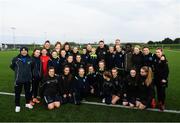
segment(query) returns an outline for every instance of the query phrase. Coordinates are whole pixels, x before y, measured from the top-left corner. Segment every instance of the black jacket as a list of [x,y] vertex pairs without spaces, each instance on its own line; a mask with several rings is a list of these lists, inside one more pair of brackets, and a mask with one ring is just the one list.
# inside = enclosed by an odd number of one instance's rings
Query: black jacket
[[73,90],[76,92],[83,92],[81,91],[85,92],[89,92],[90,90],[90,86],[86,76],[83,77],[77,76],[76,75],[73,83]]
[[79,68],[84,68],[85,70],[85,63],[83,61],[79,62],[76,61],[74,64],[76,75],[78,72]]
[[153,60],[154,62],[153,58],[154,60],[153,55],[154,54],[150,53],[147,55],[143,55],[143,66],[147,66],[152,68],[153,70]]
[[85,64],[85,65],[89,64],[90,60],[89,62],[90,58],[90,56],[87,52],[86,54],[82,54],[81,56],[83,61]]
[[125,92],[125,86],[124,81],[120,78],[122,77],[116,76],[118,77],[112,78],[112,82],[114,87],[113,90],[113,94],[122,98]]
[[121,52],[116,52],[114,60],[115,67],[119,68],[123,68],[124,66],[124,54]]
[[143,64],[143,54],[141,52],[138,54],[133,54],[132,57],[132,61],[133,67],[134,67],[139,71]]
[[90,86],[95,87],[97,86],[98,78],[97,77],[97,73],[95,72],[93,73],[88,73],[87,76],[88,81],[90,85]]
[[112,80],[108,81],[104,79],[103,86],[103,91],[102,89],[103,95],[104,96],[106,96],[104,97],[109,96],[113,94],[114,86]]
[[74,82],[73,78],[75,78],[70,74],[68,75],[62,75],[60,76],[60,80],[62,87],[62,94],[72,94],[73,90],[73,80]]
[[108,46],[106,45],[105,44],[104,48],[102,48],[98,47],[96,51],[97,56],[97,60],[98,62],[102,60],[104,60],[105,62],[108,49]]
[[39,58],[32,56],[32,60],[34,64],[33,71],[32,70],[33,79],[41,79],[43,75],[42,72],[42,63],[40,59],[41,58]]
[[102,91],[104,78],[103,79],[103,74],[105,70],[97,70],[97,85],[100,92]]
[[15,82],[18,83],[24,83],[32,81],[32,71],[34,64],[33,66],[33,62],[30,56],[28,55],[24,57],[25,56],[19,55],[17,57],[13,58],[12,62],[11,63],[10,67],[14,72],[15,70]]
[[139,80],[138,89],[138,97],[137,95],[138,100],[139,100],[145,105],[148,107],[151,105],[151,101],[153,97],[153,86],[151,83],[148,87],[145,83],[146,77],[144,77],[140,76]]
[[[168,62],[166,58],[164,59],[166,60],[162,60],[155,55],[154,58],[154,76],[155,84],[166,85],[167,87],[168,82],[168,78],[169,72]],[[164,83],[160,82],[164,79],[167,81],[166,83]]]
[[128,98],[136,98],[138,95],[138,87],[139,77],[138,76],[134,77],[132,77],[129,75],[124,79],[125,87],[125,93],[126,93]]
[[111,70],[114,66],[115,68],[115,61],[114,63],[115,57],[115,53],[112,53],[108,52],[106,58],[106,63],[107,61],[106,66],[108,70]]
[[40,95],[43,96],[51,96],[60,95],[60,94],[62,91],[62,86],[60,82],[58,77],[57,76],[53,77],[47,76],[49,77],[45,77],[42,82],[40,88]]
[[49,60],[48,63],[48,67],[54,67],[55,68],[55,72],[56,74],[60,74],[62,69],[62,66],[59,58],[53,58]]

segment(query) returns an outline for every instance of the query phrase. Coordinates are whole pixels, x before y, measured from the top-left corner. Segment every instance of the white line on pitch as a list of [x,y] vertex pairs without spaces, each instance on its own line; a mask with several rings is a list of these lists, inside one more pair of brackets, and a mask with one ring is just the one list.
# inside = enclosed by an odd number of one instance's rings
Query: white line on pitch
[[[82,101],[83,104],[100,105],[99,106],[116,107],[125,108],[129,109],[140,110],[136,108],[131,108],[127,106],[119,105],[111,105],[113,104],[108,105],[103,103],[93,102],[86,101]],[[150,111],[159,112],[173,113],[180,114],[180,111],[178,110],[169,110],[165,109],[164,111],[161,111],[158,109],[147,108],[146,110]],[[8,95],[13,96],[16,94],[12,93],[4,92],[0,92],[1,95]],[[21,94],[21,96],[26,96],[23,94]]]

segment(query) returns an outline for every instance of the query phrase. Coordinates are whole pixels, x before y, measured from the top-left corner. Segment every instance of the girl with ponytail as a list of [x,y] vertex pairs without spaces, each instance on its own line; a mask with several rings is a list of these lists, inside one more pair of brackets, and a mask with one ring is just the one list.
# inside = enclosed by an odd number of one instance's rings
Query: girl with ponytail
[[152,70],[151,68],[147,66],[143,66],[140,70],[140,76],[138,86],[138,94],[136,103],[136,107],[140,109],[144,109],[148,107],[150,107],[151,101],[153,98],[153,85],[152,87],[153,75]]

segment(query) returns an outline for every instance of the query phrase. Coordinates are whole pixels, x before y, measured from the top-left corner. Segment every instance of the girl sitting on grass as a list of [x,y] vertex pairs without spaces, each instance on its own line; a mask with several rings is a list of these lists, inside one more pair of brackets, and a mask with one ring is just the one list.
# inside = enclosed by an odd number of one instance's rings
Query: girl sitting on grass
[[130,73],[124,80],[125,85],[125,89],[126,97],[123,103],[124,107],[125,106],[135,107],[136,103],[137,92],[139,79],[137,75],[137,72],[135,68],[131,68]]
[[140,78],[138,84],[139,82],[138,87],[138,94],[136,103],[136,107],[140,109],[144,109],[151,106],[151,102],[153,98],[153,93],[152,78],[152,72],[151,68],[147,66],[143,66],[140,70]]

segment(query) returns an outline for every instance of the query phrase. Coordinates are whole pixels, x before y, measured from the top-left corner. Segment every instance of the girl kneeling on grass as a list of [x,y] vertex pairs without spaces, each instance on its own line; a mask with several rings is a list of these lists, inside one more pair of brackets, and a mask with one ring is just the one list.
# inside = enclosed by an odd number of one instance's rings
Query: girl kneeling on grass
[[49,110],[51,110],[55,108],[59,108],[61,103],[60,104],[61,100],[60,94],[61,90],[61,85],[57,76],[55,76],[55,71],[54,67],[49,67],[48,72],[48,76],[44,78],[43,82],[41,86],[41,90],[46,104],[47,104]]
[[130,73],[124,80],[125,85],[125,89],[126,97],[123,103],[124,107],[125,106],[135,107],[136,103],[137,91],[138,87],[139,77],[137,76],[137,72],[135,68],[131,68]]
[[107,71],[106,70],[103,74],[104,81],[102,86],[102,90],[103,96],[102,94],[103,100],[102,98],[102,103],[111,104],[112,102],[112,96],[114,88],[114,86],[112,80],[111,81],[112,76],[111,72]]
[[124,82],[120,76],[118,74],[118,69],[116,68],[112,68],[111,72],[112,74],[112,81],[114,86],[112,98],[112,104],[116,104],[120,99],[122,101],[124,99],[125,87]]
[[87,77],[85,76],[85,72],[84,68],[79,68],[78,72],[79,71],[77,76],[75,76],[75,79],[73,83],[73,93],[74,103],[77,105],[79,105],[83,99],[87,97],[92,91],[91,92],[92,88],[91,90]]
[[140,70],[140,78],[138,84],[139,82],[138,87],[138,94],[136,103],[136,107],[140,109],[144,109],[148,107],[150,107],[152,99],[153,99],[153,92],[152,77],[152,72],[151,68],[147,66],[143,66]]
[[63,104],[68,103],[73,103],[73,95],[72,97],[73,89],[73,83],[74,79],[72,78],[74,78],[70,72],[70,68],[67,66],[65,66],[63,70],[63,73],[60,77],[60,81],[62,84],[62,102]]

